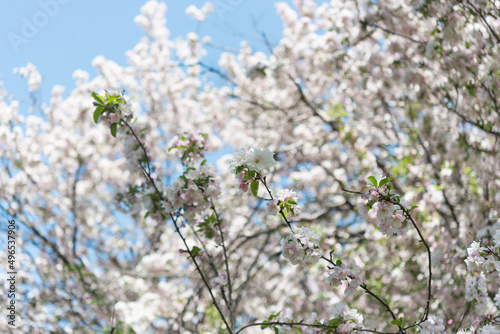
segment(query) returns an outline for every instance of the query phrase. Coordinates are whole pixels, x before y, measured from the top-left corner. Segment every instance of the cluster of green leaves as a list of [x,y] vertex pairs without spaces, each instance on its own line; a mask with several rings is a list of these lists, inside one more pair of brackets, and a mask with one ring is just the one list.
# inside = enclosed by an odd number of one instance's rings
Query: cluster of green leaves
[[206,148],[205,146],[206,142],[207,134],[201,133],[200,136],[204,138],[203,142],[200,142],[189,137],[189,133],[184,131],[184,136],[180,136],[180,140],[184,141],[188,141],[188,145],[181,145],[170,147],[169,151],[176,149],[182,150],[181,161],[186,166],[188,162],[192,161],[192,156],[199,154],[204,157],[204,152]]
[[[380,180],[380,182],[378,182],[376,178],[373,176],[369,176],[367,179],[372,183],[374,187],[382,187],[387,184],[389,191],[391,190],[391,186],[389,182],[393,180],[395,178],[391,177],[387,177]],[[372,188],[372,186],[367,186],[368,188]]]
[[[202,249],[196,246],[193,246],[190,253],[194,257],[202,256],[203,255],[202,250]],[[189,256],[188,258],[190,258]]]
[[262,322],[266,324],[261,325],[261,329],[272,328],[273,328],[276,334],[280,333],[279,332],[277,325],[267,325],[267,323],[276,322],[276,318],[281,314],[281,311],[275,314],[271,314],[268,318],[268,319]]
[[211,239],[214,235],[215,229],[214,229],[217,224],[220,224],[220,219],[219,221],[213,213],[210,216],[206,217],[203,221],[198,224],[198,230],[196,231],[204,233],[207,238]]
[[149,197],[152,202],[152,209],[145,214],[144,218],[147,218],[148,216],[158,214],[162,220],[165,220],[167,217],[161,205],[161,198],[155,193],[147,193],[143,196],[148,197]]
[[[204,194],[205,190],[209,185],[210,180],[215,177],[213,175],[209,175],[203,178],[193,179],[193,181],[197,186]],[[196,170],[195,168],[191,167],[187,167],[183,173],[179,178],[182,179],[185,183],[185,187],[189,186],[188,185],[188,179],[186,175],[192,170]],[[200,163],[200,167],[205,165],[207,162],[206,158]],[[208,198],[204,197],[206,198],[204,199],[208,201]]]
[[291,214],[293,217],[295,214],[293,206],[298,204],[294,200],[290,199],[289,199],[285,202],[278,202],[278,206],[279,206],[281,212],[287,217]]
[[401,317],[399,319],[395,319],[391,321],[391,324],[393,324],[399,327],[405,328],[406,324],[405,320]]
[[[109,95],[107,91],[105,91],[105,96],[102,96],[94,91],[91,94],[94,100],[94,105],[96,108],[93,115],[94,122],[97,124],[102,114],[107,113],[121,113],[120,106],[122,104],[126,104],[126,102],[121,95]],[[114,123],[110,126],[110,130],[113,137],[116,137],[118,123]]]
[[257,172],[249,169],[246,165],[242,165],[236,168],[236,175],[239,175],[242,171],[246,171],[245,177],[244,175],[243,181],[247,182],[251,181],[250,188],[251,191],[254,196],[257,197],[257,195],[259,187],[259,180],[261,177],[260,173]]
[[[391,193],[392,187],[390,183],[389,182],[395,178],[391,177],[388,177],[381,179],[379,183],[376,178],[374,176],[370,176],[367,178],[372,184],[373,185],[368,185],[363,188],[363,190],[368,190],[372,188],[380,188],[384,186],[386,186],[388,190],[388,192],[387,196],[382,196],[382,194],[379,200],[383,199],[387,199],[390,200],[393,198],[397,197],[396,195],[392,194]],[[378,201],[372,200],[367,203],[368,208],[372,210],[372,206]],[[399,196],[397,201],[398,203],[399,201]]]
[[[402,198],[398,195],[391,193],[392,189],[390,182],[395,178],[391,177],[385,177],[379,181],[373,176],[369,176],[367,179],[373,184],[366,186],[362,189],[366,190],[367,189],[376,188],[378,189],[384,186],[386,186],[388,190],[388,194],[384,196],[379,192],[380,196],[378,201],[372,200],[365,204],[371,209],[374,204],[379,201],[384,200],[388,201],[394,204],[399,204]],[[408,213],[418,207],[413,205],[408,211]]]

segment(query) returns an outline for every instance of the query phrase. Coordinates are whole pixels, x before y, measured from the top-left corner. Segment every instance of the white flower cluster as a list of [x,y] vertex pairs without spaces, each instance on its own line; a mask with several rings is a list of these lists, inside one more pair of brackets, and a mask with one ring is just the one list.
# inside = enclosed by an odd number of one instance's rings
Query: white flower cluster
[[218,276],[209,281],[213,288],[219,288],[228,284],[228,278],[226,273],[224,272]]
[[334,318],[343,318],[343,323],[340,324],[338,328],[341,333],[348,333],[352,332],[356,328],[361,328],[363,324],[364,319],[363,315],[359,313],[356,309],[352,309],[343,303],[339,303],[334,306],[331,313]]
[[343,263],[339,266],[335,266],[332,270],[327,279],[331,286],[337,287],[341,285],[344,280],[345,282],[349,278],[350,280],[344,294],[348,295],[355,291],[363,283],[362,278],[358,276],[360,273],[360,267],[356,264],[355,260],[351,259],[347,264]]
[[29,90],[30,92],[37,91],[42,81],[42,77],[35,67],[32,63],[28,63],[25,67],[14,68],[13,72],[14,74],[18,74],[22,77],[28,79]]
[[298,200],[297,194],[293,191],[289,189],[283,189],[278,191],[275,199],[267,201],[267,209],[269,213],[278,213],[282,210],[288,216],[286,217],[294,218],[298,217],[301,212],[301,206],[297,204]]
[[[120,121],[123,120],[130,122],[134,116],[134,112],[137,108],[137,102],[132,100],[129,96],[124,95],[120,92],[114,92],[112,93],[107,93],[108,95],[113,96],[121,96],[117,99],[123,102],[112,106],[108,105],[109,109],[105,109],[104,112],[100,115],[100,119],[106,122],[109,126],[116,123],[120,125]],[[96,105],[97,101],[93,103]]]
[[293,227],[293,233],[282,239],[280,243],[283,256],[289,260],[292,264],[301,266],[302,267],[317,263],[321,257],[321,253],[318,251],[320,238],[319,234],[304,227]]
[[134,115],[134,111],[138,108],[135,104],[137,102],[133,102],[128,96],[122,96],[121,100],[122,99],[125,103],[119,105],[119,110],[113,113],[109,113],[107,116],[110,123],[118,123],[123,119],[129,122],[133,119]]
[[480,328],[477,331],[478,334],[500,334],[500,331],[497,326],[496,328],[494,325],[489,324]]
[[[404,211],[385,199],[374,204],[372,208],[376,209],[376,214],[380,230],[383,234],[388,236],[395,235],[404,235],[409,229],[410,225],[404,214]],[[366,217],[369,211],[367,205],[361,201],[357,206],[361,216]],[[408,211],[411,207],[406,199],[401,199],[399,205]],[[367,197],[369,200],[378,200],[378,192],[376,198],[373,199],[373,193],[377,191],[375,189],[371,189],[364,198]]]
[[476,334],[500,334],[500,331],[498,327],[491,324],[490,323],[492,319],[491,320],[491,315],[482,319],[478,317],[477,316],[473,324],[469,328],[463,329],[459,329],[456,334],[465,334],[469,333]]
[[431,319],[433,320],[429,319],[419,325],[421,334],[441,334],[445,332],[445,327],[441,318],[435,317],[437,318]]
[[[488,278],[494,281],[498,282],[500,278],[500,229],[497,229],[493,237],[493,245],[483,247],[480,242],[474,241],[467,250],[468,256],[465,261],[468,270],[471,274],[466,278],[466,300],[471,301],[476,300],[479,305],[484,305],[487,299],[488,293],[485,279]],[[500,288],[494,299],[496,307],[500,308]]]
[[185,135],[179,136],[174,136],[170,141],[168,145],[169,149],[169,152],[173,152],[175,154],[181,159],[183,163],[187,164],[191,164],[205,157],[205,153],[208,149],[207,141],[207,137],[205,134],[197,133],[185,133]]
[[256,147],[252,147],[248,152],[244,149],[240,149],[234,152],[233,157],[229,162],[229,167],[228,169],[231,174],[235,174],[238,167],[243,166],[247,167],[251,171],[256,172],[260,174],[265,170],[269,170],[277,164],[273,157],[273,154],[270,150]]
[[188,221],[193,220],[197,214],[200,214],[211,205],[207,198],[214,197],[218,197],[221,191],[218,183],[215,177],[216,173],[215,168],[211,165],[207,163],[196,169],[190,168],[179,178],[173,182],[172,186],[168,187],[166,193],[169,202],[162,201],[162,206],[167,212],[172,213],[176,210],[180,209],[184,210],[183,216]]
[[209,13],[213,12],[214,8],[214,7],[211,2],[206,2],[200,10],[196,6],[192,5],[186,8],[185,13],[194,19],[201,22],[205,21]]
[[473,276],[469,275],[466,279],[466,291],[465,298],[467,301],[471,301],[475,300],[477,301],[476,306],[485,306],[487,299],[487,288],[485,279],[483,275]]
[[467,249],[468,255],[467,259],[465,261],[469,272],[482,272],[496,276],[500,273],[500,263],[499,259],[500,249],[500,229],[498,229],[495,234],[494,245],[493,247],[481,247],[480,243],[476,241],[472,242],[471,246]]

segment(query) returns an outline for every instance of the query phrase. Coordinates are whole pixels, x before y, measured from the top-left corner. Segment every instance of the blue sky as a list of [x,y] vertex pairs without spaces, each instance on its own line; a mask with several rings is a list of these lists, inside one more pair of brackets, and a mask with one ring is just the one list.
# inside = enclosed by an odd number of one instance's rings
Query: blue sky
[[[126,64],[125,52],[133,47],[143,34],[141,29],[132,21],[146,1],[130,0],[126,2],[114,0],[102,1],[90,0],[86,1],[66,0],[41,0],[37,1],[11,1],[0,13],[0,75],[5,87],[13,98],[21,101],[21,106],[25,106],[30,102],[26,82],[12,72],[15,67],[23,66],[29,62],[35,65],[43,77],[43,81],[39,98],[43,101],[47,101],[52,87],[56,84],[64,85],[68,90],[73,87],[72,73],[77,69],[88,71],[92,77],[95,73],[91,65],[92,59],[98,55],[102,55],[122,65]],[[200,36],[211,35],[215,44],[238,47],[241,40],[247,40],[258,49],[265,50],[265,46],[257,40],[262,39],[257,31],[265,31],[270,41],[278,41],[281,35],[282,23],[276,12],[274,1],[264,0],[212,0],[215,10],[206,21],[201,24],[190,18],[184,12],[191,3],[199,8],[207,1],[203,0],[164,0],[168,7],[167,22],[172,38],[183,36],[190,31],[196,31]],[[216,65],[219,51],[211,49],[206,62]]]

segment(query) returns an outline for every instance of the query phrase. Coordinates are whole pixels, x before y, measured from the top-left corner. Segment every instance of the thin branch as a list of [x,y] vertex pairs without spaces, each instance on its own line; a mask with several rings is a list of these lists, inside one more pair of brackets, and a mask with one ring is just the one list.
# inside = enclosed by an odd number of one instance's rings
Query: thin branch
[[427,253],[428,261],[428,283],[427,300],[425,309],[421,318],[421,322],[427,320],[430,308],[430,303],[432,295],[432,272],[431,251],[429,245],[423,236],[418,226],[407,209],[402,206],[401,204],[397,203],[401,209],[405,214],[405,216],[409,219],[416,230],[419,236],[421,241],[424,245],[426,249]]
[[[183,236],[177,223],[177,219],[175,219],[171,212],[169,214],[176,230],[186,248],[186,250],[189,254],[194,264],[204,283],[208,290],[213,302],[229,332],[229,333],[233,333],[223,313],[214,296],[210,285],[202,271],[197,261],[196,262],[196,257],[192,252],[188,245],[185,237]],[[151,169],[149,163],[145,162],[146,168],[141,163],[140,166],[148,180],[154,188],[158,196],[161,200],[165,201],[167,200],[159,190],[154,180],[151,175]],[[131,132],[140,146],[146,157],[146,161],[149,161],[147,151],[143,143],[137,136],[135,132],[129,124],[124,119],[123,122]]]
[[343,188],[341,189],[344,191],[350,193],[362,195],[364,194],[363,192],[353,191]]
[[392,31],[388,29],[378,25],[374,23],[368,23],[367,20],[363,20],[362,19],[361,24],[372,27],[376,29],[379,29],[389,34],[398,36],[413,42],[421,45],[425,45],[426,43],[427,42],[420,41],[413,38],[394,31]]
[[495,32],[489,24],[483,14],[481,10],[477,9],[471,1],[467,1],[468,4],[478,13],[482,20],[488,28],[492,35],[496,38],[497,42],[500,42],[500,38]]
[[463,315],[460,322],[457,327],[454,331],[456,333],[460,329],[462,324],[464,320],[468,314],[472,305],[472,302],[469,302],[467,306],[466,310]]
[[[364,290],[364,291],[373,297],[382,304],[391,315],[391,316],[394,320],[398,320],[395,314],[391,309],[389,305],[384,300],[369,289],[365,283],[364,283],[359,286]],[[323,256],[321,258],[334,266],[338,265],[331,260]],[[401,331],[402,327],[398,325],[398,326]],[[352,280],[352,277],[348,277],[351,278]],[[331,253],[330,256],[332,255]]]
[[316,107],[308,100],[302,88],[295,78],[294,79],[289,73],[288,76],[290,79],[294,84],[299,92],[301,101],[312,111],[314,115],[318,117],[325,123],[329,125],[334,131],[338,131],[338,126],[335,122],[326,120],[318,111]]
[[229,300],[228,307],[230,312],[231,328],[233,332],[235,329],[235,317],[233,305],[232,292],[232,287],[231,278],[228,261],[228,256],[227,251],[224,240],[223,232],[221,226],[221,219],[213,203],[212,199],[210,199],[211,208],[215,215],[217,220],[217,225],[220,235],[223,249],[224,259],[226,270],[228,281],[228,286],[229,294],[228,298]]
[[[394,320],[396,320],[397,319],[394,313],[391,309],[390,307],[383,299],[378,296],[367,287],[366,284],[359,285],[365,292],[369,294],[380,302],[386,309],[391,315]],[[289,222],[287,218],[282,209],[281,208],[279,212],[284,219],[290,229],[291,229],[292,233],[294,233],[294,232],[291,226],[291,222]],[[272,194],[266,182],[265,177],[263,178],[259,178],[262,182],[266,188],[266,189],[272,200],[273,198]],[[325,260],[329,263],[335,266],[337,265],[331,260],[323,256],[320,257]],[[402,330],[402,327],[398,325],[399,329]],[[354,193],[358,193],[360,192],[356,192]]]

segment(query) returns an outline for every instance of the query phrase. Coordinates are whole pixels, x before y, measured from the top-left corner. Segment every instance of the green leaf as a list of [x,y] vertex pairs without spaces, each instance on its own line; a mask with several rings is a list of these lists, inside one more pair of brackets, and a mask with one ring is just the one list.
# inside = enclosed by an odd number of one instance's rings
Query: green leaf
[[94,120],[94,121],[97,125],[99,118],[103,112],[104,110],[105,109],[101,106],[98,106],[94,112],[93,116]]
[[271,321],[276,318],[280,315],[281,311],[279,311],[279,312],[275,314],[271,314],[268,319],[270,321]]
[[208,231],[207,229],[206,236],[207,238],[211,239],[214,235],[214,231],[213,229],[209,229]]
[[112,123],[114,124],[111,124],[110,128],[111,134],[113,137],[116,137],[117,131],[117,126],[118,124],[116,123]]
[[[268,323],[272,321],[276,318],[278,317],[281,312],[280,310],[277,314],[271,314],[268,318],[268,319],[263,321],[263,323]],[[271,327],[273,325],[269,325],[263,324],[262,326],[261,324],[261,329],[263,329]],[[276,329],[276,326],[273,327]]]
[[340,259],[336,261],[336,265],[339,266],[343,265],[342,264],[342,262]]
[[297,202],[294,201],[290,199],[286,202],[289,204],[293,205],[297,205]]
[[148,193],[143,196],[145,197],[151,197],[153,201],[154,200],[159,200],[158,195],[154,193]]
[[404,321],[402,317],[401,317],[398,319],[392,320],[391,323],[393,324],[401,327],[404,326]]
[[98,102],[102,104],[104,104],[104,101],[101,96],[94,91],[91,94],[92,97]]
[[171,147],[167,150],[170,151],[174,149],[179,149],[184,150],[188,147],[184,146],[173,146],[175,147]]
[[336,318],[334,319],[332,319],[325,325],[333,327],[338,327],[341,323],[342,321],[340,319]]
[[381,187],[387,183],[394,179],[394,177],[389,177],[382,179],[380,182],[379,186]]
[[259,187],[259,181],[253,181],[251,184],[251,191],[254,196],[257,197],[257,195]]
[[208,217],[206,218],[207,222],[212,223],[212,224],[216,222],[217,219],[216,218],[214,214],[213,213]]
[[194,245],[191,251],[192,255],[195,256],[202,250],[199,247],[195,246]]
[[106,104],[113,104],[115,103],[111,103],[114,101],[121,98],[121,95],[109,95],[106,90]]
[[376,188],[378,185],[376,178],[374,176],[370,176],[369,178],[368,176],[368,181],[369,179]]
[[203,166],[206,164],[207,160],[205,158],[201,163],[200,165]]
[[243,170],[245,166],[244,165],[240,165],[242,166],[237,167],[236,171],[236,175],[237,175]]

